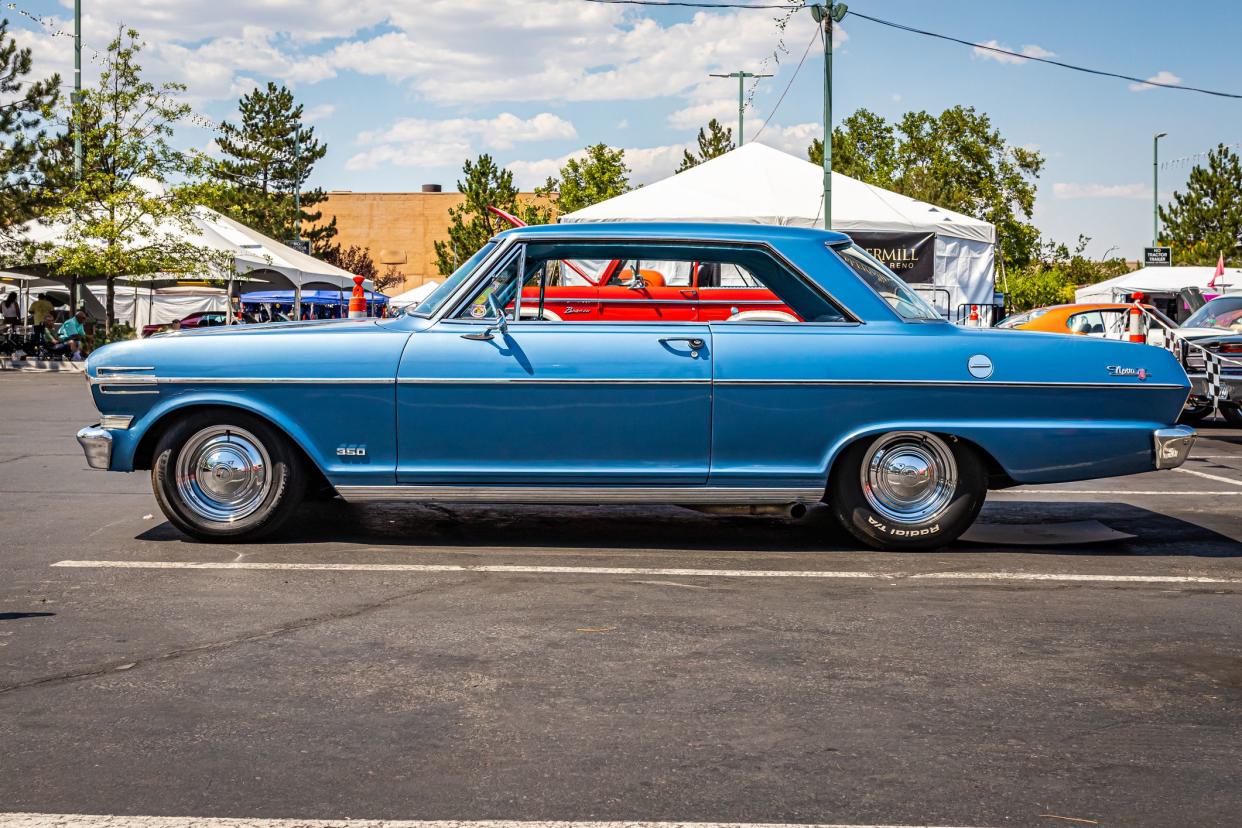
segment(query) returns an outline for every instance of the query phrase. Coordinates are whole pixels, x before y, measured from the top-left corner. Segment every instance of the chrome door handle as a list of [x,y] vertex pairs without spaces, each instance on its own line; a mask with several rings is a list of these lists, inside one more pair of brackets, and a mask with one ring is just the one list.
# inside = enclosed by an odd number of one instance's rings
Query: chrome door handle
[[690,349],[695,351],[702,350],[706,344],[704,339],[695,337],[663,337],[659,341],[663,343],[678,342],[685,342],[689,344]]

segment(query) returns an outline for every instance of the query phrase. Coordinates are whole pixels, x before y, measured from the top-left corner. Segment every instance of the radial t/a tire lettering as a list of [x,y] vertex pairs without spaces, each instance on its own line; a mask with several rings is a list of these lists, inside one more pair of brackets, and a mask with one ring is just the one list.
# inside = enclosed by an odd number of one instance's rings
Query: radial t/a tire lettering
[[987,475],[975,449],[961,441],[924,432],[891,432],[860,440],[843,451],[834,464],[827,492],[828,504],[839,524],[862,543],[882,550],[920,550],[940,547],[955,540],[974,522],[986,497]]
[[306,487],[305,462],[299,450],[281,433],[264,420],[244,412],[221,409],[194,412],[173,423],[157,440],[151,472],[153,490],[161,509],[172,524],[193,537],[208,542],[256,540],[277,530],[296,511]]

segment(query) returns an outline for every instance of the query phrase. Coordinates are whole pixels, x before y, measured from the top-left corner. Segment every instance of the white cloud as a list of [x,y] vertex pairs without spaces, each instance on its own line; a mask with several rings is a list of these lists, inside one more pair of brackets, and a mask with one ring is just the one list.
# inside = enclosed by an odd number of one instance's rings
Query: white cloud
[[1129,90],[1135,92],[1142,92],[1157,88],[1148,84],[1154,83],[1178,85],[1182,82],[1182,78],[1166,70],[1162,70],[1156,74],[1146,79],[1146,83],[1134,83],[1129,85]]
[[[629,178],[631,185],[637,186],[650,183],[671,176],[680,164],[688,144],[672,144],[652,147],[624,147],[625,161],[630,170]],[[505,165],[514,173],[515,184],[526,191],[544,183],[548,177],[558,175],[561,168],[572,158],[583,158],[585,151],[579,150],[558,157],[535,160],[518,160]]]
[[412,118],[401,119],[385,130],[362,132],[357,137],[357,143],[371,148],[352,156],[345,164],[348,170],[367,170],[386,165],[411,166],[458,165],[461,160],[474,154],[476,145],[489,149],[509,149],[517,143],[575,138],[577,134],[572,123],[551,113],[541,113],[529,119],[523,119],[510,113],[502,113],[492,118],[476,119],[462,118],[439,120]]
[[308,123],[312,123],[323,120],[330,117],[335,112],[336,108],[335,104],[325,103],[310,107],[304,111],[303,119]]
[[762,133],[758,138],[759,143],[765,144],[793,155],[803,160],[807,160],[807,150],[813,139],[822,138],[823,132],[823,124],[816,122],[808,122],[785,127],[775,124],[764,129]]
[[1145,185],[1137,183],[1110,185],[1091,183],[1084,184],[1073,182],[1057,182],[1052,185],[1054,198],[1065,200],[1078,199],[1117,198],[1124,199],[1151,199],[1151,191],[1147,189]]
[[[997,61],[1004,64],[1019,64],[1026,63],[1028,58],[1046,58],[1055,57],[1055,53],[1035,44],[1023,45],[1020,50],[1016,50],[994,39],[983,43],[972,50],[976,56]],[[1016,52],[1020,54],[1008,54],[1001,52],[993,51],[993,49],[1003,49],[1009,52]],[[981,48],[983,46],[992,48]]]

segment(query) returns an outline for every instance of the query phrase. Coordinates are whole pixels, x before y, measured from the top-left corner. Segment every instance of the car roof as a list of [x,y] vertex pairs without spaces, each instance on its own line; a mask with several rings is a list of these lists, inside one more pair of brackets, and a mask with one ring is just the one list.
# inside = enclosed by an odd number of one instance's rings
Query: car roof
[[536,225],[510,229],[498,234],[497,238],[529,238],[554,237],[560,239],[638,239],[642,240],[752,242],[815,241],[831,244],[849,242],[849,237],[842,233],[815,228],[769,225],[692,222],[573,222],[560,224]]

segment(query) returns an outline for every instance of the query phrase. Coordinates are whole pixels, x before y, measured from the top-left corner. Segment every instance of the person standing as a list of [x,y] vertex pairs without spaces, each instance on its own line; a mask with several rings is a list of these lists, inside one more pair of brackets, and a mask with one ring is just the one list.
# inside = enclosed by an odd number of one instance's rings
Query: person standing
[[35,302],[31,303],[29,310],[32,317],[32,323],[37,326],[43,325],[46,319],[53,313],[54,307],[52,303],[47,299],[45,294],[39,293]]
[[11,291],[4,301],[2,306],[3,322],[7,330],[14,331],[19,327],[21,319],[20,306],[16,291]]

